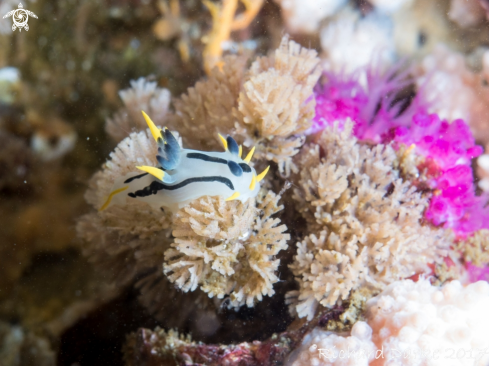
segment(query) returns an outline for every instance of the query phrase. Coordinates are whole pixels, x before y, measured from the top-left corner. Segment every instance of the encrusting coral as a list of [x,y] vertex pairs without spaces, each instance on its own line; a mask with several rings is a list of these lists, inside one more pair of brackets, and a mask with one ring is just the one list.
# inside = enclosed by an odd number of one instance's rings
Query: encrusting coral
[[288,365],[298,366],[315,365],[319,366],[342,365],[370,365],[374,366],[393,365],[455,365],[465,366],[486,365],[489,359],[486,350],[489,344],[486,334],[489,320],[486,310],[489,300],[489,286],[484,280],[463,287],[459,281],[451,281],[441,287],[432,286],[427,279],[422,278],[417,282],[406,280],[393,282],[378,295],[368,301],[365,321],[357,321],[349,334],[337,334],[316,329],[304,337],[302,345],[296,352],[291,354]]
[[450,233],[422,224],[423,212],[429,202],[407,181],[403,181],[394,167],[397,156],[392,146],[379,144],[374,147],[360,144],[352,135],[353,122],[347,121],[342,132],[337,122],[333,127],[329,127],[311,144],[302,149],[299,159],[302,169],[298,179],[294,197],[299,205],[299,209],[307,220],[309,234],[298,246],[297,254],[291,267],[301,289],[288,294],[288,300],[291,304],[291,311],[302,317],[312,318],[319,304],[330,307],[347,298],[352,290],[362,287],[381,288],[395,280],[409,277],[417,273],[430,273],[429,263],[440,262],[451,244]]
[[372,330],[367,323],[363,321],[359,321],[354,324],[349,335],[342,333],[338,334],[316,328],[304,337],[302,344],[289,357],[284,366],[330,366],[334,365],[355,366],[366,366],[374,359],[376,352],[375,344],[371,341],[372,335]]
[[[398,365],[410,365],[415,361],[422,365],[427,361],[431,365],[486,365],[489,357],[485,351],[489,345],[489,340],[486,335],[489,322],[486,309],[489,304],[489,287],[487,282],[481,281],[464,287],[457,281],[449,282],[440,288],[432,285],[424,278],[415,283],[409,280],[394,282],[379,295],[367,302],[367,321],[373,331],[373,340],[379,350],[383,348],[383,357],[376,360],[372,365],[386,365],[395,360]],[[463,353],[459,350],[472,350]]]

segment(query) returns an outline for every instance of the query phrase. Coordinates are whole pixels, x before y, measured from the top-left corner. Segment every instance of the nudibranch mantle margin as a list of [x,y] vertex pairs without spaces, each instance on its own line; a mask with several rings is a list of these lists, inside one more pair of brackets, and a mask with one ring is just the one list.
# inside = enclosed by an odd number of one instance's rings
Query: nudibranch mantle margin
[[171,132],[167,129],[160,130],[143,111],[142,112],[151,132],[157,143],[158,149],[157,159],[159,167],[140,166],[136,167],[142,172],[131,172],[116,180],[106,201],[99,211],[104,210],[114,205],[124,205],[134,199],[147,203],[154,208],[158,210],[162,207],[174,212],[191,201],[204,196],[221,196],[229,200],[237,199],[243,202],[257,195],[260,188],[260,182],[268,172],[268,168],[257,176],[255,169],[249,165],[254,149],[250,151],[245,159],[241,158],[242,149],[231,136],[225,137],[219,136],[225,148],[225,152],[206,152],[182,148]]

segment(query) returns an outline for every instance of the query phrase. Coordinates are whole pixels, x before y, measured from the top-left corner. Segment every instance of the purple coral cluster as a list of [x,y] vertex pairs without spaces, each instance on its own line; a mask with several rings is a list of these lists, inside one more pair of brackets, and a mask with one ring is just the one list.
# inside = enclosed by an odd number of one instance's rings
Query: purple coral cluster
[[377,143],[395,142],[397,144],[414,145],[414,152],[424,158],[424,164],[418,168],[424,172],[428,180],[423,183],[434,192],[424,217],[435,225],[453,229],[459,237],[464,237],[483,228],[489,228],[489,209],[486,205],[488,197],[476,196],[471,165],[471,160],[483,152],[482,148],[477,145],[468,125],[464,121],[459,119],[449,123],[436,115],[427,113],[427,104],[423,102],[421,92],[411,99],[408,106],[402,100],[396,101],[397,94],[410,82],[404,73],[395,70],[382,75],[376,72],[366,71],[363,86],[357,74],[347,77],[342,75],[326,74],[323,83],[317,86],[315,91],[316,99],[316,114],[313,125],[309,132],[314,133],[321,130],[327,125],[350,118],[355,122],[355,136],[361,140]]

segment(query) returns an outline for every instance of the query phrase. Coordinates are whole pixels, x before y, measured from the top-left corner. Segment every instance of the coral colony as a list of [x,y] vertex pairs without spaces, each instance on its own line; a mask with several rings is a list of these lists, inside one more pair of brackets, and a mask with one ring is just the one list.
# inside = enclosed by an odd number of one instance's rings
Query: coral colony
[[[378,59],[372,59],[376,45],[364,43],[361,32],[384,32],[380,21],[346,14],[344,20],[328,25],[321,37],[328,61],[322,64],[316,52],[302,47],[285,36],[275,53],[249,61],[245,56],[215,56],[207,65],[209,74],[177,99],[145,77],[131,83],[131,88],[119,92],[125,106],[107,122],[106,130],[118,144],[101,170],[92,177],[85,199],[96,209],[79,219],[77,228],[87,257],[120,288],[133,283],[139,289],[141,301],[158,319],[183,310],[167,303],[176,295],[189,313],[198,309],[255,307],[266,297],[281,296],[297,326],[266,341],[226,345],[204,345],[171,329],[141,330],[130,336],[124,352],[130,366],[145,357],[157,363],[170,358],[182,364],[243,365],[279,363],[289,365],[409,365],[487,365],[487,353],[476,359],[434,361],[428,353],[453,348],[484,349],[488,344],[489,268],[489,197],[477,191],[472,164],[483,152],[465,119],[435,113],[444,100],[433,99],[430,75],[424,79],[406,64],[392,65],[395,51],[391,40],[383,37],[379,42],[388,46]],[[328,2],[329,7],[309,24],[303,24],[293,1],[280,1],[289,28],[315,32],[321,17],[331,15],[344,5],[342,1]],[[344,62],[334,55],[345,56],[333,37],[339,31],[365,48],[355,64],[337,67]],[[376,1],[382,17],[406,5],[407,1]],[[295,282],[288,290],[275,295],[278,281]],[[349,18],[360,23],[348,32],[340,22]],[[355,351],[358,357],[345,360],[339,351]],[[409,352],[419,359],[401,358],[395,352]],[[482,167],[488,165],[484,156],[479,161]],[[382,358],[376,357],[377,350],[383,350]],[[222,143],[224,151],[216,152]]]
[[[98,211],[82,217],[78,225],[79,236],[85,240],[85,254],[119,286],[136,281],[143,303],[157,316],[164,316],[165,293],[174,293],[170,283],[183,292],[202,291],[229,308],[252,307],[275,292],[274,286],[280,279],[278,253],[285,251],[295,253],[289,265],[298,287],[284,296],[292,315],[309,320],[299,337],[287,336],[288,341],[270,341],[289,365],[327,365],[342,361],[337,354],[326,359],[313,349],[325,349],[369,351],[366,357],[350,361],[349,365],[385,364],[395,357],[393,349],[405,347],[415,353],[430,348],[455,346],[480,347],[488,346],[484,331],[489,325],[484,313],[489,298],[488,285],[483,281],[487,261],[489,214],[486,197],[476,195],[471,161],[482,153],[465,121],[458,119],[450,122],[427,112],[430,105],[421,92],[409,100],[398,95],[414,82],[400,65],[382,72],[380,68],[351,73],[326,71],[321,80],[316,52],[302,48],[285,37],[274,55],[256,59],[247,70],[245,61],[236,56],[224,57],[222,66],[174,102],[174,112],[169,109],[169,95],[154,83],[141,79],[121,93],[126,109],[108,122],[107,132],[120,141],[120,126],[134,131],[120,142],[101,171],[93,177],[86,198]],[[160,357],[174,357],[197,363],[211,350],[173,332],[158,329],[152,334],[148,329],[131,337],[144,348],[134,349],[129,341],[125,354],[129,359],[144,351]],[[306,222],[303,234],[295,243],[286,232],[295,230],[273,216],[285,207]],[[263,346],[247,344],[220,346],[223,354],[245,354],[255,360]],[[322,330],[318,315],[344,309],[335,326]],[[293,185],[290,201],[278,204],[284,191],[275,194],[270,187],[283,186],[287,178]],[[139,108],[149,108],[156,118],[155,123],[145,113],[143,118],[135,112]],[[386,359],[375,359],[375,350],[384,347]],[[211,152],[221,141],[225,152]],[[243,158],[243,145],[248,148],[247,157]],[[144,119],[150,128],[141,131]],[[254,166],[262,167],[263,173],[257,174]],[[269,175],[265,166],[274,163]],[[217,357],[212,364],[225,364]]]

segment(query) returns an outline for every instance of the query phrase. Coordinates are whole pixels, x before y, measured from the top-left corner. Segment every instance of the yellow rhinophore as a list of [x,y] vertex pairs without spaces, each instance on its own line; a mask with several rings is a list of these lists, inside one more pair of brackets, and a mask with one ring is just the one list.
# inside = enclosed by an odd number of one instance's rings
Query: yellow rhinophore
[[264,178],[269,170],[270,166],[268,166],[264,171],[257,176],[256,181],[259,182]]
[[136,168],[140,170],[150,174],[161,181],[163,181],[164,173],[165,172],[161,169],[155,167],[145,166],[136,166]]
[[240,159],[242,155],[242,145],[239,145],[239,155],[238,153],[239,157]]
[[235,192],[234,194],[225,200],[226,201],[230,201],[235,199],[239,197],[240,195],[240,193],[239,192]]
[[255,147],[253,147],[248,154],[244,160],[247,164],[248,163],[250,162],[255,150]]
[[154,137],[155,141],[158,141],[158,138],[162,138],[160,130],[154,123],[148,115],[143,111],[141,111],[150,130],[153,137]]
[[114,196],[130,187],[126,186],[125,186],[110,193],[106,201],[99,210],[100,211],[102,211],[106,209],[110,203],[113,197]]
[[249,188],[252,192],[255,188],[256,182],[256,178],[255,174],[253,174],[251,183],[250,184]]
[[227,141],[221,134],[218,134],[219,137],[222,143],[224,148],[227,151],[228,150]]

